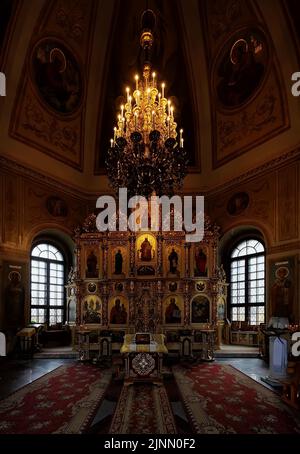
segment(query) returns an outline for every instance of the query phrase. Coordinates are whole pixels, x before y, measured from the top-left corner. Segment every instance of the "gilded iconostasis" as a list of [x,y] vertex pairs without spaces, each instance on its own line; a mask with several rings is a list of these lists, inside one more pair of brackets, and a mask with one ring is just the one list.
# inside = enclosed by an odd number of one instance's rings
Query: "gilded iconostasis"
[[82,228],[77,228],[75,237],[77,266],[69,281],[68,290],[74,289],[73,294],[69,292],[68,304],[76,304],[76,316],[74,312],[69,322],[91,326],[96,325],[109,328],[122,328],[129,331],[144,331],[159,332],[169,328],[178,329],[195,328],[223,321],[225,317],[227,290],[226,275],[217,264],[217,255],[219,234],[218,227],[212,224],[208,218],[205,219],[205,235],[200,243],[187,243],[183,232],[120,232],[98,233],[95,223],[96,215],[90,215]]

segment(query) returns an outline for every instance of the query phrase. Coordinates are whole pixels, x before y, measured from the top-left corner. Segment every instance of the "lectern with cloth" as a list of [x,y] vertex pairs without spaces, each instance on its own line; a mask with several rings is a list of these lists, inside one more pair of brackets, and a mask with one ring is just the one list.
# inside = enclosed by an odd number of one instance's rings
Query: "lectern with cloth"
[[121,352],[125,360],[125,383],[129,384],[138,381],[150,381],[154,383],[160,383],[162,379],[162,364],[163,354],[169,353],[168,352],[163,339],[166,337],[162,334],[140,333],[134,334],[126,334],[121,348]]

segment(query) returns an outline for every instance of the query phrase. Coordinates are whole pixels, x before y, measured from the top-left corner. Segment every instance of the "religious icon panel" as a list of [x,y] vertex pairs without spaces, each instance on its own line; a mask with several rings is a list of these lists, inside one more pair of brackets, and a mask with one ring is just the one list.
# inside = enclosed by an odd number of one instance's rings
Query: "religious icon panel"
[[109,324],[112,325],[127,325],[128,321],[128,302],[126,298],[118,295],[110,299],[108,307],[109,315]]
[[289,257],[281,257],[277,259],[270,260],[270,276],[269,280],[271,305],[270,310],[272,317],[287,317],[292,322],[295,315],[294,310],[295,284],[295,264],[296,256],[291,256]]
[[209,323],[210,321],[210,301],[207,296],[203,295],[197,295],[193,297],[191,304],[191,323],[194,324]]
[[101,324],[101,310],[102,306],[100,298],[98,296],[90,295],[85,297],[83,301],[82,314],[82,322],[85,324]]
[[100,276],[100,250],[99,246],[94,246],[96,247],[89,247],[85,249],[85,258],[82,264],[83,272],[83,277],[89,279],[98,279]]
[[196,277],[208,277],[209,275],[209,267],[208,252],[208,248],[205,246],[197,244],[192,247],[192,268],[193,276]]
[[163,304],[163,310],[164,322],[165,324],[180,325],[183,323],[183,315],[184,317],[183,308],[183,302],[180,296],[176,295],[173,295],[166,298]]
[[183,266],[182,259],[181,248],[175,245],[169,245],[171,246],[166,246],[165,251],[164,262],[165,276],[168,277],[174,277],[172,278],[180,277],[182,274],[182,264]]
[[110,255],[110,276],[116,279],[121,279],[125,277],[128,273],[128,254],[127,247],[121,245],[117,245],[112,248]]
[[138,276],[148,276],[155,275],[155,267],[157,251],[156,240],[155,235],[148,233],[146,234],[142,234],[137,238],[136,245],[137,271]]

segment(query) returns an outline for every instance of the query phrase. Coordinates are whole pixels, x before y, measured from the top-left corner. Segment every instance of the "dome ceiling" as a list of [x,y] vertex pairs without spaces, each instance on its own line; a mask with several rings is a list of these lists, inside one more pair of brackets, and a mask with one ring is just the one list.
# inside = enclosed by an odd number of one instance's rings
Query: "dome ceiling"
[[[99,133],[98,151],[95,172],[105,171],[104,164],[105,152],[113,133],[113,128],[116,124],[117,113],[120,109],[120,105],[126,103],[126,87],[134,87],[134,76],[139,73],[140,77],[143,65],[142,58],[142,53],[139,41],[141,29],[141,17],[145,4],[138,0],[133,0],[129,2],[117,2],[115,18],[110,34],[112,38],[107,51],[107,66],[104,84],[105,98],[99,109]],[[195,116],[195,108],[192,93],[192,88],[189,84],[190,79],[187,68],[187,62],[181,37],[183,34],[177,2],[163,2],[156,0],[151,3],[151,8],[155,11],[156,19],[154,42],[151,54],[152,67],[158,76],[159,90],[162,82],[166,83],[165,96],[170,99],[175,107],[176,123],[186,131],[185,138],[185,146],[189,155],[189,162],[191,167],[199,166],[200,154],[195,153],[198,148],[195,144],[195,130],[193,120]]]
[[[185,191],[206,191],[236,178],[299,146],[300,132],[296,122],[300,112],[299,102],[290,95],[290,76],[298,69],[297,38],[294,37],[288,11],[297,8],[296,2],[267,1],[263,2],[230,0],[149,1],[148,6],[153,9],[157,17],[156,40],[153,55],[153,66],[160,79],[167,83],[167,95],[172,97],[178,115],[176,121],[185,130],[186,144],[190,158],[190,171],[185,184]],[[132,85],[134,75],[141,69],[139,41],[140,17],[145,6],[142,1],[60,0],[41,1],[32,0],[32,8],[28,9],[25,2],[18,0],[2,14],[3,29],[7,33],[0,36],[2,43],[2,65],[8,81],[7,97],[2,100],[4,108],[0,111],[1,154],[18,163],[44,173],[84,192],[95,193],[109,190],[104,167],[105,154],[126,85]]]

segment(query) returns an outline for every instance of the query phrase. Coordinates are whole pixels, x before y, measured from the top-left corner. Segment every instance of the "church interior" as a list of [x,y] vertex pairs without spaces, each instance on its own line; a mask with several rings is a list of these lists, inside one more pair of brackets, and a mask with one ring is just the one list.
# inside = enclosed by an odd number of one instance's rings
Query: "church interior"
[[[300,99],[292,88],[298,81],[293,75],[300,70],[300,3],[296,0],[4,0],[0,1],[0,69],[5,86],[0,89],[0,215],[0,435],[34,434],[216,434],[300,434],[300,127]],[[126,188],[127,197],[140,196],[138,203],[121,208],[119,188]],[[191,235],[200,219],[203,226],[198,240]],[[201,209],[197,204],[197,196],[205,203]],[[112,199],[116,212],[108,211]],[[160,197],[161,205],[150,202]]]

